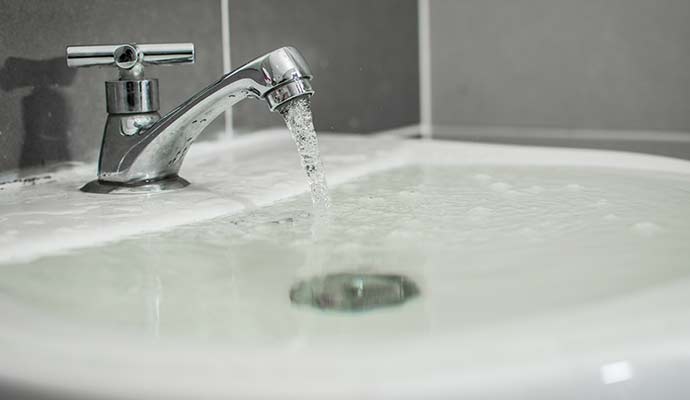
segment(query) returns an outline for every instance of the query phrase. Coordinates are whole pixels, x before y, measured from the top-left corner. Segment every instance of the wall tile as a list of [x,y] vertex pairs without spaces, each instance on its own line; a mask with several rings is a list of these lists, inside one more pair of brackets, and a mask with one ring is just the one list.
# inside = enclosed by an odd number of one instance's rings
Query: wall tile
[[[234,67],[281,46],[292,45],[301,51],[309,63],[315,75],[313,83],[316,93],[313,99],[314,120],[318,130],[364,133],[419,123],[419,98],[417,0],[323,0],[319,1],[301,0],[230,0],[230,22],[231,54]],[[250,130],[283,124],[279,115],[269,113],[265,104],[256,101],[238,104],[233,112],[235,125],[238,130]]]
[[[220,4],[218,0],[170,0],[166,1],[104,0],[63,0],[59,1],[37,0],[0,0],[2,19],[0,26],[0,94],[0,171],[39,166],[62,161],[91,161],[97,158],[105,117],[104,82],[117,76],[111,68],[73,70],[66,67],[64,59],[64,46],[71,44],[93,44],[127,42],[195,42],[198,60],[195,65],[164,66],[147,69],[147,75],[160,79],[161,112],[166,112],[197,91],[218,78],[222,73]],[[222,124],[217,124],[214,129],[221,129]]]
[[430,5],[433,123],[437,125],[487,125],[532,126],[585,129],[655,130],[689,131],[690,124],[690,2],[686,0],[497,0],[431,0]]

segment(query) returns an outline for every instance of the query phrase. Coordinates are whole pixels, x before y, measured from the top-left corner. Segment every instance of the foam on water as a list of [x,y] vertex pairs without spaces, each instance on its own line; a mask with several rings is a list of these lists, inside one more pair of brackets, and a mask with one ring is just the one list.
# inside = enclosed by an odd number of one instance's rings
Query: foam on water
[[317,211],[322,210],[327,210],[330,206],[330,200],[324,167],[321,160],[316,132],[314,128],[309,97],[305,96],[291,101],[282,112],[286,124],[291,133],[296,144],[302,165],[305,170],[310,187],[313,205]]

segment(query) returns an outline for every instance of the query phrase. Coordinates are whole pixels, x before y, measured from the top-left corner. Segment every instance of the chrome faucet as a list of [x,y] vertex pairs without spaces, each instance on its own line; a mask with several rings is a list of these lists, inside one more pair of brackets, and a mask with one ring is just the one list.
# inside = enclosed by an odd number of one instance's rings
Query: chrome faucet
[[190,146],[207,125],[229,107],[246,98],[265,99],[271,111],[279,111],[293,99],[314,93],[310,85],[311,71],[302,56],[294,47],[284,47],[273,51],[250,62],[225,75],[221,79],[202,90],[161,118],[159,113],[158,80],[144,77],[144,65],[194,63],[194,46],[190,43],[169,44],[129,44],[82,46],[67,46],[66,51],[67,65],[71,67],[112,66],[119,68],[119,80],[106,81],[107,116],[100,153],[97,179],[82,186],[81,191],[97,193],[119,193],[154,192],[185,187],[190,183],[177,175]]

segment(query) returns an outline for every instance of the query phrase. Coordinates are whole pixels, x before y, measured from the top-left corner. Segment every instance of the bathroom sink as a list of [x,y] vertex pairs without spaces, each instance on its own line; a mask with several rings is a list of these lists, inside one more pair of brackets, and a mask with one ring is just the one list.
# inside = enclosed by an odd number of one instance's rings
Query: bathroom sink
[[[103,196],[78,192],[79,184],[91,175],[90,165],[55,173],[34,185],[7,184],[0,193],[0,316],[0,382],[98,398],[327,398],[684,399],[690,394],[690,263],[690,162],[632,153],[334,135],[319,139],[333,194],[331,216],[314,214],[289,134],[281,129],[221,143],[201,143],[192,148],[182,173],[194,183],[184,190],[152,195]],[[361,310],[342,310],[291,301],[291,288],[316,277],[344,273],[356,275],[385,274],[405,277],[417,286],[415,296],[391,306]]]

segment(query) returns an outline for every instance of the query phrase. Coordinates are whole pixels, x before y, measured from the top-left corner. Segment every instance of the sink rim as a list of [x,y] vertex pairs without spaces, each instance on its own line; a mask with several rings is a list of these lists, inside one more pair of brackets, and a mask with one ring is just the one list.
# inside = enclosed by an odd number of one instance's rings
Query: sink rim
[[[134,340],[119,333],[112,337],[99,333],[93,336],[56,321],[38,321],[21,309],[12,310],[9,304],[0,301],[0,310],[10,324],[0,329],[0,353],[0,377],[58,387],[89,390],[101,393],[133,395],[150,392],[151,396],[190,394],[199,395],[198,388],[202,386],[209,396],[220,396],[230,390],[237,395],[256,395],[256,387],[265,377],[254,376],[267,365],[273,365],[273,384],[261,387],[266,395],[304,395],[302,385],[311,384],[313,397],[338,394],[332,389],[339,386],[364,393],[380,384],[391,398],[403,394],[425,394],[431,381],[444,393],[480,390],[490,379],[501,380],[509,387],[530,383],[537,376],[552,376],[568,382],[568,368],[584,371],[604,362],[600,349],[595,347],[568,353],[569,360],[559,360],[558,341],[546,342],[543,354],[515,354],[500,372],[493,369],[500,355],[472,354],[479,361],[474,365],[458,362],[463,355],[451,350],[459,344],[457,336],[425,338],[414,344],[393,338],[387,349],[376,349],[384,355],[381,361],[393,371],[407,357],[413,357],[439,376],[435,381],[429,375],[418,381],[409,376],[406,385],[390,381],[379,381],[374,369],[368,375],[350,372],[361,361],[340,362],[345,370],[328,363],[332,358],[363,347],[361,343],[339,343],[336,348],[329,348],[328,343],[308,343],[320,352],[298,353],[305,343],[296,343],[293,349],[245,349],[198,346],[163,340],[154,344]],[[339,184],[362,175],[411,164],[452,165],[586,166],[690,175],[690,162],[665,157],[610,151],[452,142],[325,136],[321,138],[324,148],[334,152],[324,154],[332,183]],[[576,310],[576,317],[589,326],[614,314],[621,306],[620,301],[634,302],[655,318],[650,322],[673,321],[690,333],[690,324],[680,320],[684,311],[681,306],[688,297],[690,282],[685,280],[601,304],[603,311],[587,308]],[[510,328],[512,337],[536,349],[544,339],[544,331],[576,341],[585,338],[559,325],[550,316],[524,320],[469,333],[462,344],[482,344],[475,353],[500,349],[515,351],[514,341],[501,341],[502,334]],[[274,147],[266,151],[288,158],[292,149],[285,130],[275,131],[254,148],[252,144],[230,145],[215,149],[200,148],[199,157],[190,152],[192,174],[202,174],[215,157],[230,149],[234,154],[264,151],[266,143]],[[608,338],[611,348],[605,353],[611,362],[621,357],[615,354],[629,354],[651,364],[659,355],[668,358],[678,355],[678,347],[670,343],[662,343],[655,347],[636,349]],[[214,214],[190,213],[191,223],[244,210],[241,204],[214,208]],[[253,205],[260,205],[306,191],[306,184],[302,187],[286,189],[274,196],[262,194]],[[106,346],[108,368],[95,372],[88,361],[101,357]],[[59,179],[51,188],[75,187],[82,175],[70,175],[63,181]],[[431,348],[431,340],[437,353],[422,354],[414,348]],[[240,373],[241,379],[228,383],[227,372]],[[277,355],[283,360],[293,361],[296,353],[302,358],[297,364],[283,361],[276,364]],[[161,229],[170,229],[188,222],[184,218]],[[30,196],[37,188],[25,188],[19,196]],[[188,381],[169,379],[181,373],[188,377]],[[455,374],[465,374],[466,380],[457,381]],[[527,372],[514,375],[518,365]],[[300,171],[295,161],[294,176],[299,177]],[[206,200],[215,201],[221,196],[216,193]],[[85,375],[94,380],[84,387]],[[439,360],[445,360],[449,365],[435,366]],[[9,248],[11,242],[0,245],[0,250]],[[680,344],[687,344],[687,339],[676,337]],[[317,387],[314,382],[315,375],[322,378]],[[327,376],[339,370],[344,376]],[[204,183],[202,176],[192,180]],[[649,331],[662,334],[652,326]],[[192,374],[203,369],[205,374]],[[160,196],[176,196],[179,192]],[[228,358],[219,361],[220,354]],[[367,151],[363,159],[360,151]]]

